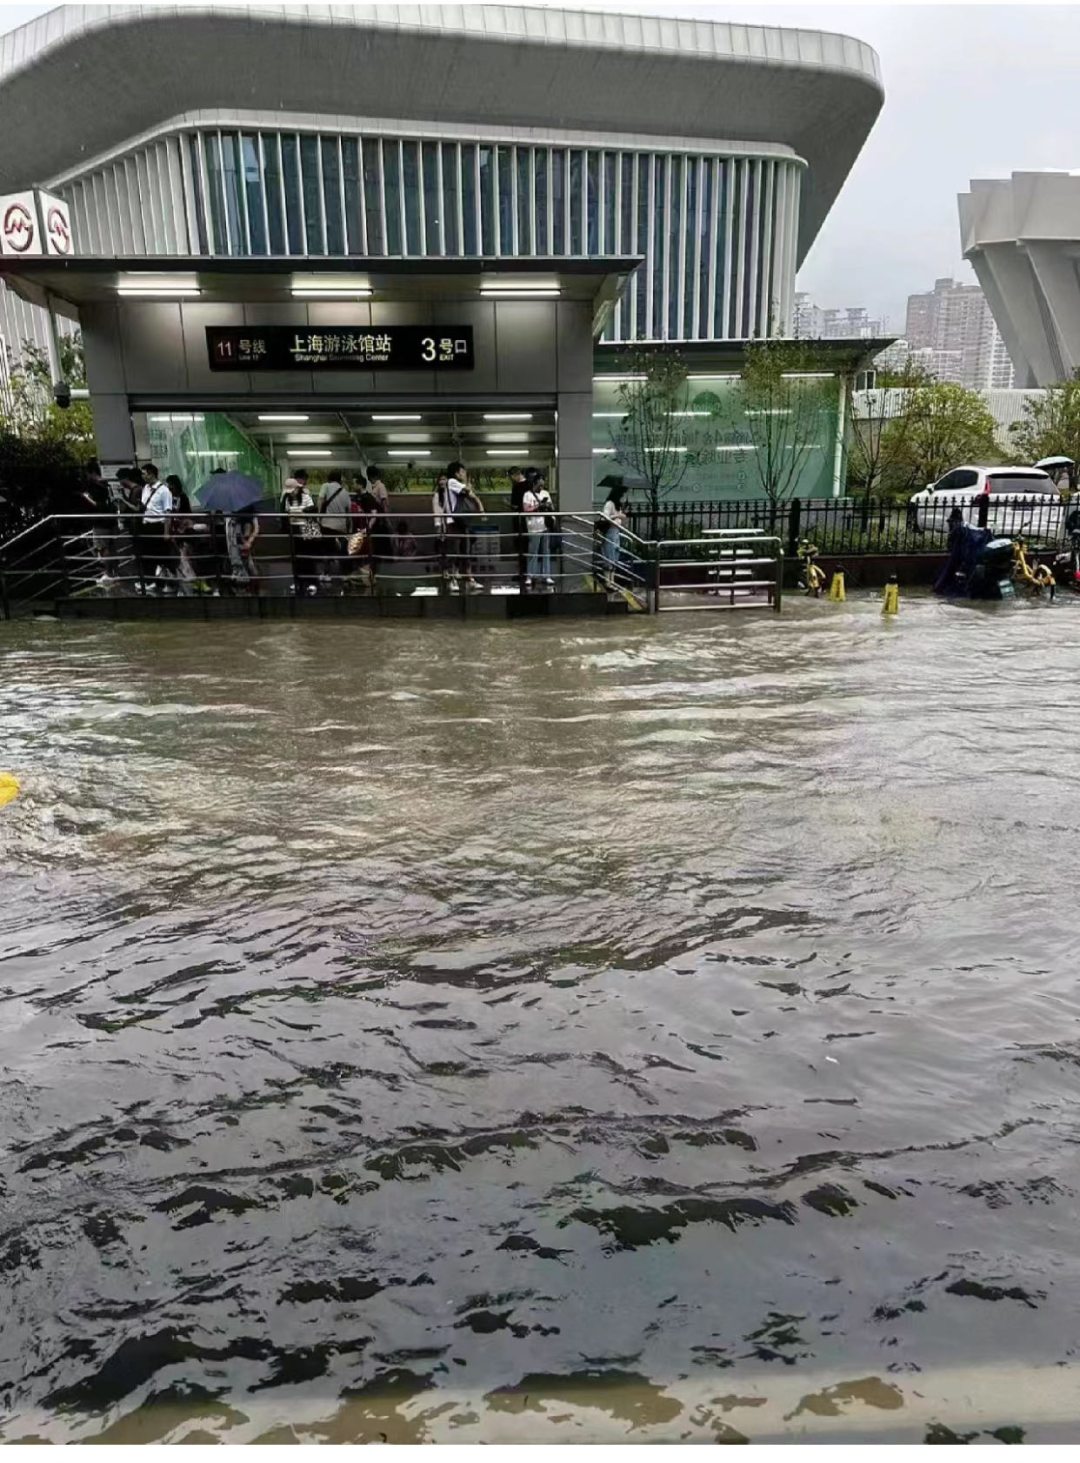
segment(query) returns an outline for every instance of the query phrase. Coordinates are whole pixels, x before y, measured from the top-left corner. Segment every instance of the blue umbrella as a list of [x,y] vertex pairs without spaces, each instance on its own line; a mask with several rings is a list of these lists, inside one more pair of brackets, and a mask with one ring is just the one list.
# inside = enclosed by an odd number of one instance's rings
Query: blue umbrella
[[252,477],[234,470],[214,474],[196,490],[196,497],[201,507],[208,510],[235,513],[260,503],[266,498],[265,486]]

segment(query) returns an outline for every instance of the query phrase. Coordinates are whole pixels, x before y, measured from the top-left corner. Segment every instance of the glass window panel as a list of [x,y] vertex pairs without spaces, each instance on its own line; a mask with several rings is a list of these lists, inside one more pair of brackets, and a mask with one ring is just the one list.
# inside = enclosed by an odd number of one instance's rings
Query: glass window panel
[[288,249],[291,254],[303,254],[305,250],[303,227],[298,145],[296,135],[281,136],[282,167],[285,189]]
[[669,338],[677,339],[682,335],[681,322],[682,295],[679,290],[683,176],[686,158],[676,157],[670,160],[671,180],[671,196],[668,223],[668,247],[667,330]]
[[318,138],[311,136],[301,136],[300,143],[304,207],[307,247],[310,254],[325,254],[321,210]]
[[361,143],[364,201],[367,229],[368,250],[372,255],[384,252],[382,225],[382,210],[379,177],[379,157],[380,143],[378,139],[366,139]]
[[518,148],[517,155],[516,200],[518,228],[518,252],[523,255],[531,253],[530,219],[532,198],[531,194],[529,161],[531,149],[523,146]]
[[537,251],[542,256],[552,253],[548,238],[548,178],[550,155],[550,149],[538,146],[535,150],[535,195]]
[[587,155],[587,221],[585,245],[585,252],[591,256],[599,254],[599,172],[601,155],[591,150]]
[[224,197],[216,134],[203,134],[203,141],[213,238],[213,253],[224,254],[228,253],[224,220]]
[[420,228],[420,186],[418,148],[417,142],[404,142],[402,146],[402,157],[404,176],[406,222],[406,253],[413,255],[420,255],[425,251]]
[[221,160],[224,168],[223,185],[231,253],[240,254],[246,251],[243,237],[240,211],[237,161],[233,144],[235,138],[229,134],[221,136]]
[[[196,226],[201,250],[211,254],[216,251],[208,233],[203,197],[203,171],[201,150],[197,133],[185,137],[191,174],[195,205]],[[119,224],[119,212],[117,212],[117,221]]]
[[748,179],[744,250],[743,327],[743,333],[749,336],[756,327],[752,315],[752,307],[755,290],[752,251],[753,228],[758,202],[758,191],[756,186],[757,166],[746,163],[748,171]]
[[620,247],[623,253],[636,253],[634,224],[635,218],[633,183],[633,156],[625,153],[622,158],[621,240]]
[[701,240],[701,256],[699,280],[699,336],[706,337],[711,334],[710,323],[708,319],[709,280],[714,266],[712,256],[713,247],[712,228],[713,165],[712,159],[706,159],[703,182],[699,201],[698,224]]
[[514,196],[513,157],[512,147],[501,145],[498,149],[498,179],[499,225],[500,235],[499,250],[504,256],[513,254]]
[[493,189],[495,161],[493,148],[479,145],[479,179],[481,210],[482,238],[482,250],[485,255],[494,255],[495,249],[494,207]]
[[727,237],[727,226],[725,214],[727,203],[728,165],[721,161],[716,182],[717,206],[715,211],[717,219],[716,234],[712,244],[712,251],[715,257],[714,267],[716,272],[714,318],[711,324],[713,338],[726,338],[729,333],[723,310],[724,276],[724,254]]
[[472,256],[479,254],[480,250],[476,226],[476,147],[472,144],[463,144],[461,150],[464,239],[464,254]]
[[584,160],[583,152],[579,149],[573,149],[570,155],[570,170],[568,187],[570,192],[570,238],[568,242],[568,254],[577,255],[583,254],[582,184]]
[[654,318],[649,323],[649,334],[660,338],[664,333],[660,323],[663,319],[663,305],[664,299],[663,282],[664,243],[667,224],[666,195],[667,175],[667,158],[658,156],[655,160],[653,197],[654,201],[654,226],[651,244],[651,259],[648,266],[652,268]]
[[443,172],[443,202],[446,250],[447,254],[460,254],[463,250],[458,234],[458,196],[457,151],[456,144],[444,143],[441,148]]
[[344,223],[341,204],[341,172],[336,138],[322,137],[320,141],[326,225],[326,249],[329,254],[341,255],[345,253]]
[[653,267],[650,254],[651,242],[648,231],[649,201],[651,182],[651,157],[642,154],[637,157],[638,180],[637,201],[637,235],[634,252],[646,256],[645,261],[636,273],[638,295],[637,306],[637,325],[636,334],[640,339],[652,336],[651,322],[646,319],[647,291],[647,272]]
[[344,178],[346,242],[346,252],[354,254],[364,254],[361,214],[362,207],[360,185],[359,141],[354,137],[343,137],[341,143]]
[[269,228],[269,252],[278,256],[287,252],[281,194],[280,140],[276,133],[262,136],[263,168]]
[[403,243],[401,235],[401,210],[400,175],[398,146],[396,142],[383,140],[387,251],[391,255],[401,255],[403,251]]
[[603,155],[604,179],[604,206],[605,246],[607,254],[615,254],[618,250],[616,223],[616,184],[617,158],[615,154],[610,152]]
[[553,252],[556,256],[566,253],[567,241],[565,235],[565,194],[566,172],[566,153],[560,149],[553,149],[551,156],[552,176]]
[[428,255],[438,255],[440,251],[440,224],[442,205],[439,187],[438,164],[438,143],[423,143],[422,148],[423,184],[425,209],[426,251]]
[[263,212],[263,193],[257,139],[254,135],[244,134],[241,139],[242,162],[252,254],[265,255],[268,251],[265,222]]

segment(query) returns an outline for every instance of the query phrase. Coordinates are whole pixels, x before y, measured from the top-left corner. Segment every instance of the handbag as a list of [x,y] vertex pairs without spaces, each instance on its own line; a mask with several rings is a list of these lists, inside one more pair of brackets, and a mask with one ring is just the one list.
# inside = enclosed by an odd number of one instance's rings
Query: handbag
[[366,553],[369,547],[369,534],[365,531],[354,533],[348,540],[348,554],[351,556],[360,556]]
[[307,540],[314,540],[322,538],[322,530],[318,519],[306,515],[301,517],[300,534],[301,538]]

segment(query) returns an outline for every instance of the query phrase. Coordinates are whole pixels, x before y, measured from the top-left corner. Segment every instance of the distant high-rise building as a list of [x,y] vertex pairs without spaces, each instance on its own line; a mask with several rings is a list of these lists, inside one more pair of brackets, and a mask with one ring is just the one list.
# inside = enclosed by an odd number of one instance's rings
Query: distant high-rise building
[[869,339],[886,333],[884,320],[870,318],[865,307],[822,308],[813,302],[809,293],[795,293],[794,302],[794,335],[801,339]]
[[938,278],[931,291],[909,296],[905,332],[912,361],[920,364],[939,380],[948,381],[976,390],[1012,388],[1014,381],[1013,367],[982,290],[979,286],[958,284],[952,278]]

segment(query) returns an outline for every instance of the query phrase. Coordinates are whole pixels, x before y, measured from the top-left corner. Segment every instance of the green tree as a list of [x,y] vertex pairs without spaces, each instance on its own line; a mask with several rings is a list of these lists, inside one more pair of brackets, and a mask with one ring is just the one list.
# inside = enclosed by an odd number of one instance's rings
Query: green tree
[[719,424],[710,407],[689,407],[688,364],[676,351],[632,352],[622,364],[627,376],[616,388],[623,416],[609,429],[615,460],[640,482],[649,503],[652,536],[657,537],[660,502],[678,490],[692,467],[703,462],[715,463],[715,449]]
[[899,371],[877,372],[875,387],[856,392],[850,379],[847,397],[847,485],[849,493],[870,495],[885,493],[904,474],[912,416],[910,408],[914,389],[931,384],[925,372],[919,367],[909,364]]
[[778,506],[792,496],[811,452],[822,445],[822,435],[833,418],[838,387],[833,373],[826,370],[811,341],[761,340],[748,345],[741,380],[733,395],[736,412],[741,410],[746,438],[755,451],[748,455],[762,492],[771,505],[774,522]]
[[1080,370],[1070,380],[1048,387],[1040,397],[1025,399],[1020,420],[1010,425],[1009,432],[1015,455],[1023,462],[1031,464],[1049,456],[1066,456],[1080,463]]
[[[66,410],[58,407],[53,398],[53,380],[47,351],[29,341],[24,341],[19,365],[10,371],[10,388],[0,395],[0,429],[27,440],[65,444],[81,459],[93,456],[96,452],[92,414],[88,401],[75,401]],[[61,377],[70,387],[85,388],[86,382],[83,346],[81,333],[59,339]]]
[[904,392],[900,409],[884,428],[885,448],[891,463],[888,486],[896,492],[919,488],[935,481],[950,469],[965,463],[995,463],[1002,455],[995,439],[995,420],[979,393],[952,383],[927,381]]
[[78,483],[78,464],[69,447],[61,442],[35,440],[0,431],[0,544],[53,511],[69,511]]

